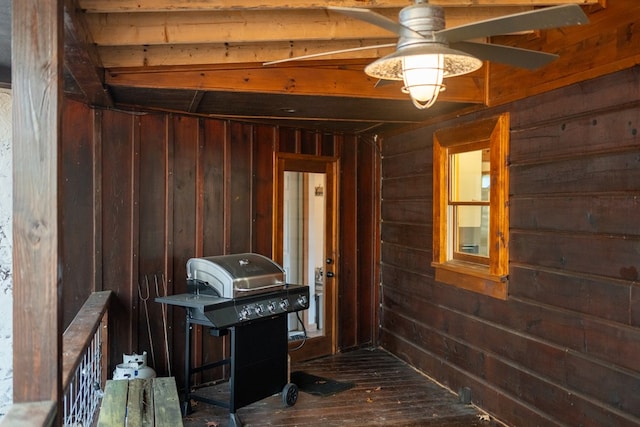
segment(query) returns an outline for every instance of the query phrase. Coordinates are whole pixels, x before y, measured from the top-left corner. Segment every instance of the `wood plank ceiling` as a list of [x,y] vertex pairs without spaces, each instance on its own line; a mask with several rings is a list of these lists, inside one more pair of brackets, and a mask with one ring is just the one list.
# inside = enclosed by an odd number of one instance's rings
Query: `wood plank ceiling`
[[[425,120],[436,115],[482,105],[485,101],[486,67],[470,75],[447,79],[447,87],[436,106],[424,111],[417,110],[400,90],[400,83],[375,88],[376,81],[362,71],[365,65],[381,56],[392,52],[393,48],[379,48],[264,67],[262,62],[347,48],[395,43],[397,39],[395,35],[381,28],[326,10],[327,5],[370,8],[395,20],[400,9],[413,3],[407,0],[263,0],[256,2],[241,0],[66,0],[65,15],[66,67],[73,79],[67,82],[67,89],[93,104],[123,108],[149,108],[261,122],[276,123],[335,131],[359,132],[405,125]],[[431,4],[445,6],[447,27],[528,10],[534,7],[571,3],[592,4],[603,0],[431,0]]]

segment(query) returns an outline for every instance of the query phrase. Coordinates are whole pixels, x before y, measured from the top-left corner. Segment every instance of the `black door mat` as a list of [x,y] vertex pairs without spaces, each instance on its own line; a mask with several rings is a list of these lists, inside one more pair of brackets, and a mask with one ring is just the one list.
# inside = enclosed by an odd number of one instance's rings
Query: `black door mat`
[[301,371],[296,371],[291,373],[290,379],[292,383],[296,384],[299,390],[317,396],[329,396],[349,389],[355,386],[355,384],[350,382],[341,382],[317,376]]

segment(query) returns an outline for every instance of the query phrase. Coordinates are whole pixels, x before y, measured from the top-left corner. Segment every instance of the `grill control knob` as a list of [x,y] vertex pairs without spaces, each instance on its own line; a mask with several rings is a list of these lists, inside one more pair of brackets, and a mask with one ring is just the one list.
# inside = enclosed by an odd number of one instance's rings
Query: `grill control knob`
[[275,302],[272,301],[268,303],[267,307],[269,311],[269,312],[274,313],[276,310],[276,306]]
[[287,310],[289,306],[289,304],[288,300],[284,299],[282,300],[281,300],[279,304],[282,310]]
[[242,308],[239,313],[239,320],[245,320],[249,318],[250,313],[247,307],[246,306]]
[[304,295],[300,295],[297,299],[297,303],[302,307],[304,307],[307,305],[308,301],[306,296]]
[[261,316],[263,314],[264,310],[263,306],[261,305],[256,305],[255,310],[256,315]]

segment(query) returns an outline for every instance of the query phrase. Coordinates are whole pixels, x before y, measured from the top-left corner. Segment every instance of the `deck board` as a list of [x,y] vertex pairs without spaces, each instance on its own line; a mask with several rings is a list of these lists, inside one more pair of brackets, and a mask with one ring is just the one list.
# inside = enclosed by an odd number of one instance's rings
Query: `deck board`
[[[300,392],[296,404],[291,407],[284,407],[280,395],[272,396],[238,410],[237,414],[246,427],[267,426],[435,426],[447,427],[464,426],[495,426],[500,424],[494,421],[485,421],[486,415],[474,406],[459,403],[457,395],[434,382],[384,350],[378,349],[363,349],[305,362],[293,363],[292,371],[303,370],[307,373],[340,381],[346,381],[356,383],[353,388],[331,396],[322,397]],[[226,409],[202,403],[196,403],[193,413],[184,418],[184,427],[206,426],[229,427],[229,415]],[[199,394],[205,394],[215,399],[229,399],[227,383],[200,389]]]

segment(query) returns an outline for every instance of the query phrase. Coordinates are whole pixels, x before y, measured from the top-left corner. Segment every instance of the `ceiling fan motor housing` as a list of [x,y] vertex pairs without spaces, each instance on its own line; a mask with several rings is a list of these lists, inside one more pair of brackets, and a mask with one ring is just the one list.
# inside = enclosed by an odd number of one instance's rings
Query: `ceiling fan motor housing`
[[406,7],[401,10],[399,14],[399,22],[401,26],[401,32],[397,47],[400,48],[414,44],[439,43],[448,46],[447,40],[435,33],[445,28],[445,22],[444,9],[441,7],[418,3],[415,5]]

